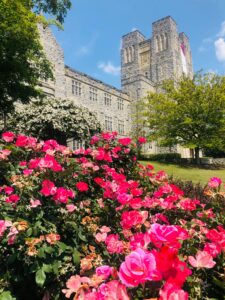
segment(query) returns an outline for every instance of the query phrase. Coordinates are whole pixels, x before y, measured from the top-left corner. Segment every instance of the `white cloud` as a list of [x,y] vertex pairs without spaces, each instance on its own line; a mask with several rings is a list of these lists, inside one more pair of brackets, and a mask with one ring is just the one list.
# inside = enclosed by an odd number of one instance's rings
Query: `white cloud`
[[201,46],[198,48],[198,52],[205,52],[206,50],[207,49],[203,46]]
[[219,37],[225,37],[225,22],[224,20],[221,24],[221,28],[219,33],[216,35]]
[[218,39],[214,42],[215,49],[216,55],[216,56],[218,60],[218,61],[225,62],[225,41],[222,37]]
[[112,62],[108,61],[107,63],[103,62],[101,62],[98,64],[98,68],[102,70],[104,72],[108,74],[110,74],[116,76],[120,75],[120,67],[118,66],[114,66]]
[[81,47],[76,51],[76,55],[79,56],[85,55],[89,53],[90,52],[90,48],[87,46],[83,46]]
[[131,31],[132,31],[132,32],[137,30],[136,26],[135,28],[134,26]]

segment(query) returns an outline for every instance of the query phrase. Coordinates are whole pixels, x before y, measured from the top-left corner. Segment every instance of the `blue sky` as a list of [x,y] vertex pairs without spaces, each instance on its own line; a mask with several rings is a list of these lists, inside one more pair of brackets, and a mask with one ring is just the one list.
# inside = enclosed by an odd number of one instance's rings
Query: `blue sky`
[[64,25],[64,31],[59,31],[54,28],[54,33],[64,52],[66,64],[80,71],[84,72],[105,82],[120,88],[120,44],[121,36],[135,29],[139,29],[147,38],[151,37],[151,23],[163,17],[170,15],[174,18],[178,25],[179,32],[183,31],[189,36],[192,52],[194,68],[195,71],[202,69],[204,72],[211,71],[221,74],[225,74],[225,0],[72,0],[73,6],[66,18]]

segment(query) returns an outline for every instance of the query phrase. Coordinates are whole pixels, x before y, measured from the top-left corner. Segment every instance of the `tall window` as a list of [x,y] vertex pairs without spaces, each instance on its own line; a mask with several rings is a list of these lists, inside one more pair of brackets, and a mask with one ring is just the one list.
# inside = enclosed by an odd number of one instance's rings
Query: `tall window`
[[93,101],[97,101],[97,89],[92,87],[90,87],[89,90],[90,96],[90,100]]
[[105,93],[104,96],[104,102],[105,106],[111,106],[111,95],[107,93]]
[[73,80],[72,81],[72,94],[75,95],[79,95],[80,97],[81,93],[81,82]]
[[73,150],[76,150],[81,148],[85,148],[85,142],[81,140],[73,140],[72,146]]
[[120,121],[119,119],[118,124],[118,133],[122,135],[125,133],[124,122],[125,121]]
[[119,98],[117,100],[118,110],[124,110],[124,103],[123,99]]
[[112,131],[112,117],[105,116],[105,130],[110,131]]

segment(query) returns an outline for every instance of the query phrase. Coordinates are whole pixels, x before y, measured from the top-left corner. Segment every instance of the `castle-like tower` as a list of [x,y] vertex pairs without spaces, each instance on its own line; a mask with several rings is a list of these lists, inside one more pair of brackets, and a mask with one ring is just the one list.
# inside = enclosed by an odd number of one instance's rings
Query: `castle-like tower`
[[163,81],[167,79],[177,80],[184,74],[187,76],[193,76],[193,72],[191,52],[188,37],[183,33],[178,33],[177,25],[172,17],[168,16],[157,21],[152,24],[152,39],[146,39],[145,37],[140,31],[136,30],[127,34],[122,37],[121,62],[121,82],[122,90],[128,94],[134,101],[144,97],[147,91],[157,91]]
[[[152,39],[146,39],[141,32],[137,30],[129,33],[122,37],[121,62],[121,83],[122,91],[79,71],[75,70],[64,64],[64,54],[62,49],[57,42],[50,29],[39,26],[40,38],[47,57],[53,66],[54,80],[44,81],[40,82],[41,87],[48,96],[64,99],[68,98],[73,100],[76,105],[87,107],[90,111],[94,112],[106,131],[117,131],[121,137],[134,134],[134,122],[133,114],[136,109],[136,102],[146,96],[148,91],[157,92],[163,80],[168,79],[178,80],[184,74],[187,76],[192,76],[192,63],[190,47],[187,36],[183,33],[178,33],[177,26],[174,20],[169,16],[157,21],[152,24]],[[148,153],[168,152],[170,150],[157,146],[157,143],[150,143],[145,150]],[[172,151],[182,152],[184,157],[188,157],[189,153],[185,153],[177,148]],[[75,147],[75,141],[71,144]],[[139,130],[138,134],[142,134]]]

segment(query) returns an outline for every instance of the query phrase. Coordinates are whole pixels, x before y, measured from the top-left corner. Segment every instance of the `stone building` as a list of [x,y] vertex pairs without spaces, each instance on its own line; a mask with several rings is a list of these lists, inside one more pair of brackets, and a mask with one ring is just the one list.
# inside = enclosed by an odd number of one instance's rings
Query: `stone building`
[[[64,56],[63,51],[57,42],[49,28],[44,29],[40,28],[40,32],[41,40],[47,56],[53,65],[55,81],[41,82],[41,85],[46,94],[63,99],[69,98],[73,100],[75,104],[87,107],[90,111],[95,112],[106,131],[117,131],[121,136],[130,135],[132,128],[132,116],[136,102],[145,97],[148,91],[158,92],[163,80],[168,79],[178,80],[184,74],[191,77],[193,74],[191,50],[188,38],[184,33],[179,33],[176,22],[169,16],[152,23],[152,37],[148,39],[138,30],[133,31],[127,34],[122,37],[121,62],[121,90],[107,84],[88,75],[64,65]],[[190,157],[190,151],[177,146],[172,149],[168,149],[157,146],[157,143],[150,143],[144,150],[149,153],[167,152],[170,151],[181,152],[183,156]]]

